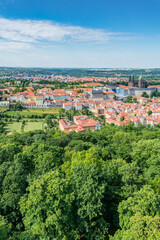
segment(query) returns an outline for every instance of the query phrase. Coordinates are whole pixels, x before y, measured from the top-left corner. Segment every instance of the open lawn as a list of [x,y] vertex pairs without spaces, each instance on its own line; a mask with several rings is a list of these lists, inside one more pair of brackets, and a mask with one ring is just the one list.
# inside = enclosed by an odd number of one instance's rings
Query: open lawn
[[[37,130],[42,130],[42,122],[26,122],[24,129],[25,132]],[[16,131],[17,132],[21,132],[21,130],[22,122],[13,122],[15,123],[11,123],[7,124],[6,128],[7,132],[12,132]]]
[[42,130],[42,122],[26,122],[24,129],[25,132],[37,130]]
[[3,112],[9,109],[9,107],[0,107],[0,112]]
[[58,114],[58,109],[52,108],[46,109],[42,108],[36,109],[38,108],[25,108],[27,109],[23,109],[22,111],[9,111],[5,112],[7,113],[7,115],[15,117],[19,114],[19,115],[27,117],[27,116],[34,115],[51,114],[56,114],[54,115]]
[[17,132],[21,132],[21,128],[22,122],[13,122],[15,123],[11,123],[7,124],[6,128],[7,132],[12,132],[16,131]]
[[58,109],[56,108],[46,108],[48,109],[44,108],[27,108],[25,109],[21,112],[34,113],[39,113],[44,114],[42,113],[54,114],[58,113]]

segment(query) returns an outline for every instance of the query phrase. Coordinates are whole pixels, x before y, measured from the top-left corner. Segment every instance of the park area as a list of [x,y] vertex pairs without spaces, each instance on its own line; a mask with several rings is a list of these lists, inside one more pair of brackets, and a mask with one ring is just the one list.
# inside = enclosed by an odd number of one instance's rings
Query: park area
[[28,117],[32,115],[35,116],[33,115],[38,115],[42,116],[44,114],[53,114],[57,115],[58,113],[58,109],[56,108],[25,108],[21,111],[6,111],[10,108],[1,107],[0,110],[0,112],[6,113],[10,116],[15,117],[18,115]]
[[[39,121],[35,122],[28,122],[30,121],[26,122],[24,128],[24,132],[32,131],[37,130],[42,130],[43,128],[43,122],[41,121],[37,122]],[[8,123],[6,126],[6,130],[8,133],[11,132],[22,132],[21,126],[22,128],[22,122],[14,122],[12,123]]]
[[37,130],[44,130],[44,123],[48,123],[49,127],[50,128],[54,128],[58,126],[59,109],[47,108],[49,109],[35,108],[25,108],[20,111],[14,110],[9,110],[9,108],[5,107],[1,107],[0,110],[0,120],[2,120],[5,124],[5,130],[7,133],[14,132],[27,132]]

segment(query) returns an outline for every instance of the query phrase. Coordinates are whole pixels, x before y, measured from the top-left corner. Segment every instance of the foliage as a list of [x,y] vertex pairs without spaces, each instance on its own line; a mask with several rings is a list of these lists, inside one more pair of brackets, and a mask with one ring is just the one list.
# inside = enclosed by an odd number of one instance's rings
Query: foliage
[[160,97],[160,92],[158,91],[153,91],[155,92],[151,93],[151,98],[156,97]]
[[124,117],[123,115],[120,119],[120,122],[124,121]]
[[11,226],[11,225],[7,223],[7,222],[4,218],[4,217],[0,215],[0,240],[7,240],[10,232]]
[[[132,240],[159,239],[160,209],[160,127],[141,126],[135,127],[133,123],[120,127],[106,124],[101,130],[93,132],[89,131],[81,133],[72,132],[68,134],[65,134],[52,128],[51,124],[54,124],[53,116],[47,115],[45,120],[50,126],[45,132],[40,130],[18,133],[8,136],[4,133],[0,135],[0,228],[2,239],[25,240],[51,239],[64,240],[80,239],[85,240],[108,240],[109,238],[113,240]],[[64,114],[63,110],[60,110],[60,114]],[[72,114],[73,109],[69,111]]]
[[156,215],[160,215],[160,200],[158,194],[154,193],[154,190],[149,186],[144,186],[144,187],[139,190],[139,191],[134,193],[132,197],[130,197],[126,200],[123,200],[119,205],[118,211],[119,213],[119,223],[121,228],[124,229],[128,229],[130,226],[130,218],[136,214],[136,213],[140,213],[143,216],[150,216],[154,217]]
[[152,114],[152,111],[150,109],[148,112],[148,116]]
[[127,230],[118,230],[114,236],[115,237],[110,237],[110,240],[144,240],[149,239],[156,240],[160,239],[160,230],[159,232],[160,226],[160,217],[158,216],[153,217],[151,216],[142,216],[141,214],[137,213],[130,219],[131,225],[129,229]]
[[149,95],[145,92],[143,92],[141,96],[142,97],[149,98]]
[[17,111],[22,111],[23,107],[20,102],[16,102],[15,104],[9,106],[10,110]]

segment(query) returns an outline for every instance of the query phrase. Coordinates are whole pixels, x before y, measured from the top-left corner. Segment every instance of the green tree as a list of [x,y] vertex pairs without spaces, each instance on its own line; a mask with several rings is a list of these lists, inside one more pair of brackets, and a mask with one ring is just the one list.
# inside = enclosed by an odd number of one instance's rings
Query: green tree
[[152,112],[150,109],[148,112],[148,116],[149,116],[153,113]]
[[107,209],[104,203],[104,199],[106,187],[106,183],[100,173],[100,169],[92,164],[86,164],[84,165],[75,165],[72,170],[73,171],[72,180],[74,184],[75,194],[75,200],[76,198],[75,206],[77,210],[77,214],[76,218],[78,223],[78,228],[81,233],[84,239],[89,240],[94,239],[98,240],[107,239],[107,232],[109,225],[106,221],[104,217]]
[[8,223],[3,216],[0,215],[0,240],[8,240],[9,234],[11,229],[11,225],[9,224]]
[[142,97],[149,98],[149,95],[145,92],[143,92],[141,96]]
[[131,225],[130,218],[136,214],[136,213],[140,213],[143,216],[151,216],[153,217],[160,214],[160,199],[159,197],[150,186],[144,186],[144,187],[140,189],[140,191],[134,193],[133,196],[134,197],[130,197],[126,200],[123,200],[119,205],[118,211],[119,213],[119,223],[121,228],[125,230],[130,228]]
[[21,196],[25,193],[27,185],[27,175],[31,172],[32,166],[31,162],[28,162],[28,160],[26,156],[20,153],[16,155],[15,154],[13,163],[8,164],[4,163],[1,167],[2,167],[0,174],[2,182],[0,183],[2,184],[0,190],[1,195],[0,204],[0,208],[1,212],[12,224],[15,229],[20,229],[23,227],[21,214],[19,210],[19,206],[18,203]]
[[144,216],[138,213],[133,216],[130,219],[131,226],[130,227],[128,230],[118,230],[113,237],[110,237],[110,240],[148,240],[146,239],[159,240],[160,238],[160,230],[159,232],[160,226],[160,217],[158,216],[153,217],[151,216]]
[[136,103],[137,101],[137,99],[135,98],[133,98],[133,102]]
[[120,122],[123,122],[124,121],[124,117],[123,115],[120,119]]
[[53,115],[48,115],[45,117],[45,121],[47,124],[48,128],[52,128],[53,127],[52,116]]
[[140,169],[136,163],[137,162],[131,162],[133,163],[129,163],[125,164],[118,169],[118,172],[121,176],[122,186],[121,188],[122,192],[121,194],[126,198],[133,195],[133,193],[139,190],[139,189],[142,185],[142,175],[140,173]]
[[77,230],[75,228],[75,224],[74,211],[72,206],[74,199],[74,194],[72,193],[72,189],[68,180],[57,170],[56,171],[52,171],[42,176],[41,178],[34,181],[29,188],[29,194],[21,199],[20,204],[21,211],[24,216],[24,222],[26,230],[30,235],[30,239],[34,239],[36,237],[46,239],[78,239]]

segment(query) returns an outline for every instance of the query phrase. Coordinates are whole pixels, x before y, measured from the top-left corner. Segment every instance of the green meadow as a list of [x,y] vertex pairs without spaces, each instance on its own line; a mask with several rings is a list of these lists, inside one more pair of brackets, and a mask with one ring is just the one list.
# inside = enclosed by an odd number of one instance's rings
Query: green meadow
[[[40,122],[26,122],[24,128],[24,132],[32,131],[37,130],[41,130],[43,129],[43,125],[42,121],[38,121]],[[6,126],[6,131],[9,132],[22,132],[21,128],[22,124],[22,122],[14,122],[12,123],[8,123]]]

